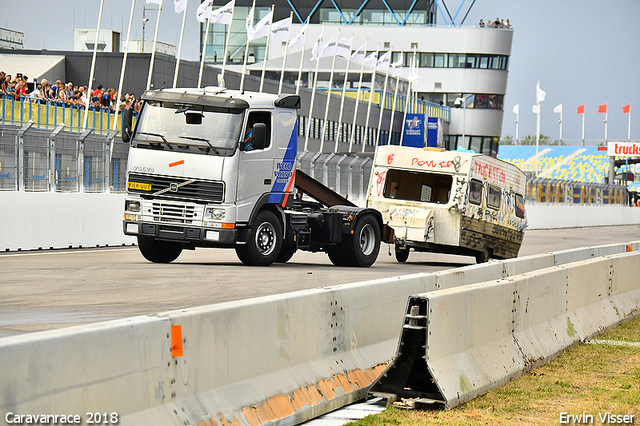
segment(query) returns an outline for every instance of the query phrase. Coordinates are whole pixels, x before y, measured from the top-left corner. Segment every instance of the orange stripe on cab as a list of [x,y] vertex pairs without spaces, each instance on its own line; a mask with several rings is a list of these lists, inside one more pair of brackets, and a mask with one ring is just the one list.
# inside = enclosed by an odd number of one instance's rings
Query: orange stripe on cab
[[172,163],[169,163],[169,167],[172,167],[184,164],[184,160],[180,160]]

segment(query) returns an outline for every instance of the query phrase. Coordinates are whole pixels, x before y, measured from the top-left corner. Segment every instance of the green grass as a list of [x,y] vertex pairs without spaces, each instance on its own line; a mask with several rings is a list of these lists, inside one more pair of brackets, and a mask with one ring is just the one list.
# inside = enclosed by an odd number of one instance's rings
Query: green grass
[[[397,425],[404,426],[427,425],[560,425],[560,412],[576,415],[584,413],[594,416],[594,424],[600,424],[598,413],[635,415],[634,424],[640,425],[640,347],[599,344],[584,344],[568,350],[551,362],[522,376],[503,386],[451,410],[406,410],[390,407],[383,412],[351,423],[352,426],[376,426]],[[640,317],[598,336],[598,340],[640,342]]]

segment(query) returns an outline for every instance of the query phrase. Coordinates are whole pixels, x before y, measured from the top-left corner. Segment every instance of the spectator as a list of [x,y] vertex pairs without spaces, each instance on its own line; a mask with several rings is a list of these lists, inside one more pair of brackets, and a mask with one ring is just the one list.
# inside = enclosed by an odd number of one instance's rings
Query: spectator
[[485,23],[484,23],[483,19],[480,19],[479,26],[481,27],[485,27]]
[[0,71],[0,97],[5,97],[7,94],[7,88],[6,75],[4,71]]
[[506,24],[506,28],[511,28],[511,25],[509,19],[507,19]]
[[27,86],[24,80],[22,79],[18,79],[15,86],[15,95],[17,100],[21,97],[25,97],[27,94]]
[[38,84],[36,88],[31,92],[30,96],[29,96],[32,102],[35,103],[40,102],[44,100],[43,89],[42,85]]
[[109,89],[105,92],[102,88],[101,105],[103,110],[107,110],[107,111],[111,109],[111,97],[112,89]]
[[55,84],[51,86],[50,87],[48,93],[48,97],[52,102],[56,102],[58,98],[58,89],[61,83],[58,79]]

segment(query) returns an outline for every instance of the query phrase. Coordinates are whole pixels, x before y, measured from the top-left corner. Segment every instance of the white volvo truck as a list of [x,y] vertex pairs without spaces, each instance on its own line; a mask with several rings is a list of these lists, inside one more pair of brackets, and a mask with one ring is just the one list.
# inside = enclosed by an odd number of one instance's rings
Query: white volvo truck
[[127,192],[123,225],[125,234],[136,236],[141,254],[151,262],[167,263],[176,259],[184,249],[200,247],[233,247],[243,264],[264,266],[289,260],[297,250],[325,251],[334,265],[368,267],[376,261],[379,252],[382,229],[382,217],[376,209],[360,208],[308,176],[296,168],[297,140],[297,110],[300,106],[300,97],[296,95],[277,95],[234,91],[216,87],[202,89],[174,89],[147,91],[142,97],[144,103],[134,127],[131,108],[123,113],[122,141],[130,143],[127,174]]

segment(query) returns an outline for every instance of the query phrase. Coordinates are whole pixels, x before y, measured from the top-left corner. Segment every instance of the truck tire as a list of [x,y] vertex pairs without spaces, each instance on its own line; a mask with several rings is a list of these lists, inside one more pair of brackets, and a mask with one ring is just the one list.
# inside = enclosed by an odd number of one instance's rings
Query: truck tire
[[256,218],[249,233],[249,237],[245,244],[236,246],[236,253],[241,262],[247,265],[254,266],[269,266],[277,259],[280,254],[283,240],[282,231],[282,226],[275,214],[267,210],[263,210],[257,214]]
[[350,258],[346,256],[343,252],[342,247],[342,243],[341,243],[333,247],[330,247],[327,251],[328,256],[333,265],[338,266],[349,266],[351,262]]
[[397,261],[401,263],[403,263],[407,261],[409,256],[410,250],[408,247],[400,248],[397,244],[395,247],[395,256]]
[[145,259],[154,263],[169,263],[178,258],[182,251],[182,247],[177,243],[162,241],[158,241],[151,238],[150,237],[138,236],[138,246],[141,253]]
[[356,224],[353,234],[347,236],[343,239],[342,246],[342,251],[345,258],[349,260],[349,265],[359,267],[369,267],[376,261],[379,253],[380,245],[380,228],[378,222],[372,214],[366,214],[360,218]]
[[288,262],[295,253],[297,249],[295,245],[283,245],[278,256],[275,261],[277,263],[284,263]]

